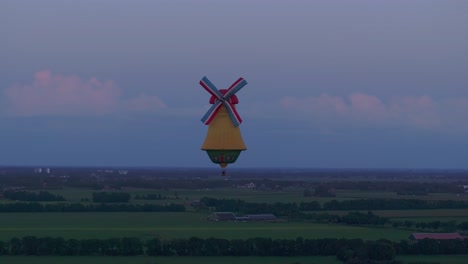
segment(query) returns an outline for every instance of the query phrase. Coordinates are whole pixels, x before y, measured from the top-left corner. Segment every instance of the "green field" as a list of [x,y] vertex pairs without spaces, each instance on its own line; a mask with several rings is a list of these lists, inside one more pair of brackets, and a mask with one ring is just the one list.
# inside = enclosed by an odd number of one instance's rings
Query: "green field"
[[[131,195],[133,199],[134,195],[156,194],[160,194],[167,197],[167,200],[138,200],[132,199],[131,203],[157,203],[159,204],[168,202],[177,203],[184,203],[188,200],[197,200],[203,197],[209,197],[221,199],[240,199],[249,202],[264,203],[287,202],[302,202],[311,201],[311,198],[303,197],[303,188],[288,188],[282,191],[260,190],[241,188],[221,188],[211,189],[189,190],[182,189],[162,190],[141,189],[133,188],[124,188],[120,191],[132,194]],[[80,202],[83,197],[91,200],[93,192],[98,192],[98,191],[87,189],[66,189],[50,191],[55,194],[62,195],[68,202]],[[339,198],[315,198],[316,201],[323,202]],[[179,198],[180,199],[175,199],[176,192]],[[117,192],[114,190],[110,190],[107,192]],[[344,196],[342,199],[346,199]]]
[[[204,238],[215,237],[231,239],[257,237],[287,238],[292,239],[300,236],[306,238],[359,238],[367,240],[373,240],[382,238],[396,241],[407,239],[412,231],[387,228],[348,226],[332,224],[320,224],[300,222],[270,223],[247,223],[225,222],[214,223],[206,221],[207,213],[188,212],[182,213],[137,213],[117,212],[113,213],[95,212],[85,212],[83,213],[5,213],[0,215],[0,240],[7,240],[11,238],[32,235],[40,237],[46,236],[70,238],[92,238],[137,237],[143,239],[150,239],[155,237],[167,239],[178,238],[187,238],[193,236]],[[125,188],[121,191],[130,193],[132,197],[137,194],[161,194],[169,199],[151,201],[131,199],[131,203],[185,203],[205,196],[217,198],[236,199],[259,203],[315,201],[324,202],[334,199],[340,200],[362,198],[403,198],[392,192],[358,191],[337,191],[337,198],[322,198],[306,197],[302,196],[303,188],[286,188],[282,191],[258,190],[243,188],[228,188],[193,190],[153,190],[145,189]],[[419,221],[468,221],[468,210],[458,209],[440,209],[436,210],[374,210],[374,214],[391,218],[400,221],[408,220]],[[96,190],[75,188],[71,189],[55,190],[50,192],[64,196],[70,202],[79,202],[84,198],[91,200],[92,194]],[[344,215],[349,211],[327,211],[326,213]],[[448,194],[433,194],[438,197],[451,196]],[[429,195],[415,198],[433,198]],[[194,209],[187,205],[188,210]],[[175,199],[176,193],[179,199]]]
[[[467,219],[468,222],[468,210],[464,209],[434,209],[430,210],[428,209],[426,210],[371,210],[376,215],[384,217],[394,218],[398,220],[398,218],[450,218]],[[323,211],[332,214],[340,215],[345,215],[349,213],[349,210],[338,210],[336,211]],[[368,213],[362,210],[359,212]],[[318,213],[316,212],[310,212],[313,213]]]
[[[203,197],[210,197],[220,199],[238,199],[250,202],[260,203],[291,202],[295,203],[316,201],[323,203],[333,200],[369,199],[370,198],[395,199],[443,200],[463,200],[468,201],[468,195],[461,195],[445,193],[432,193],[422,196],[398,195],[394,192],[369,191],[349,190],[336,190],[336,197],[303,197],[304,188],[298,187],[290,187],[279,191],[242,188],[222,188],[210,189],[188,190],[182,189],[160,190],[129,188],[122,188],[122,192],[130,193],[132,197],[131,203],[150,203],[163,204],[168,202],[182,204],[188,201],[201,199]],[[69,202],[80,202],[84,198],[91,200],[93,192],[99,191],[88,189],[68,188],[61,190],[54,190],[50,192],[63,196]],[[152,194],[160,194],[167,197],[167,200],[136,200],[132,198],[137,195]],[[109,190],[106,192],[119,192],[115,190]],[[179,199],[175,197],[176,193]]]
[[[275,239],[295,239],[299,237],[308,239],[335,238],[373,240],[384,239],[394,241],[406,240],[413,231],[393,228],[388,224],[384,227],[350,226],[338,224],[322,224],[296,220],[273,223],[269,222],[215,222],[207,221],[208,211],[197,211],[187,203],[206,197],[221,199],[237,199],[254,203],[295,203],[317,201],[321,203],[336,200],[383,198],[387,199],[462,200],[468,199],[468,195],[438,194],[431,194],[424,196],[402,196],[392,192],[363,191],[353,190],[336,190],[336,197],[316,198],[318,197],[303,197],[304,188],[295,187],[285,188],[281,191],[240,188],[226,188],[191,190],[174,189],[159,190],[128,188],[120,190],[104,190],[108,192],[125,192],[131,195],[130,203],[150,203],[161,204],[174,203],[186,205],[188,212],[94,212],[52,213],[0,213],[0,241],[7,241],[14,237],[34,236],[39,237],[61,237],[67,239],[114,238],[135,237],[145,241],[153,238],[168,239],[197,237],[204,238],[244,239],[258,237],[267,237]],[[56,256],[50,257],[0,256],[0,263],[100,263],[145,263],[150,264],[221,263],[270,263],[274,264],[311,263],[341,263],[334,257],[142,257],[104,257],[92,256],[68,257]],[[443,221],[468,221],[468,210],[460,209],[438,209],[434,210],[373,210],[374,214],[397,221],[411,220],[416,222]],[[93,192],[101,192],[92,189],[67,188],[49,191],[62,196],[70,203],[91,203]],[[398,256],[398,260],[408,263],[426,262],[431,261],[435,263],[466,263],[466,256]],[[166,198],[161,200],[135,200],[134,195],[159,194]],[[323,213],[345,215],[350,211],[314,211],[308,213]],[[0,202],[15,202],[2,199]]]
[[383,238],[396,241],[407,239],[411,232],[407,231],[388,228],[381,228],[350,226],[331,224],[321,224],[298,222],[268,223],[240,222],[215,222],[205,221],[207,214],[186,212],[182,213],[127,213],[123,212],[109,213],[87,212],[85,213],[10,213],[0,214],[0,240],[6,240],[11,238],[31,235],[41,237],[45,236],[71,238],[101,238],[124,237],[136,237],[144,239],[150,239],[156,237],[165,239],[178,238],[187,238],[194,236],[203,238],[214,237],[229,239],[259,237],[286,238],[292,239],[297,237],[312,238],[359,238],[371,240]]
[[397,256],[396,259],[402,261],[406,264],[417,263],[422,263],[420,262],[428,263],[453,264],[464,264],[468,263],[468,256],[466,255],[434,255],[436,256],[430,255],[432,256],[426,255],[416,255],[414,256]]
[[[92,264],[125,264],[129,263],[138,264],[216,264],[220,263],[227,264],[291,264],[295,263],[302,264],[337,264],[342,263],[334,257],[126,257],[76,256],[72,257],[58,256],[48,257],[50,256],[0,256],[0,263],[19,264],[41,263],[56,264],[60,264],[64,263],[71,264],[79,264],[83,263]],[[467,264],[468,255],[455,255],[451,256],[443,255],[428,256],[424,255],[418,255],[416,256],[397,256],[396,259],[402,261],[406,264],[422,262],[429,263],[454,264]]]
[[394,199],[407,199],[430,200],[455,200],[468,201],[468,195],[463,194],[445,193],[430,193],[426,195],[399,195],[395,192],[377,191],[372,191],[350,190],[336,190],[336,196],[340,198],[352,199],[371,198]]
[[65,257],[57,256],[51,257],[43,256],[39,257],[9,256],[0,256],[0,263],[19,264],[41,263],[56,264],[62,263],[73,264],[79,264],[83,263],[92,264],[125,264],[129,263],[136,264],[216,264],[220,263],[227,264],[290,264],[295,263],[320,264],[324,263],[335,264],[342,263],[334,257],[85,257],[81,256],[75,257]]

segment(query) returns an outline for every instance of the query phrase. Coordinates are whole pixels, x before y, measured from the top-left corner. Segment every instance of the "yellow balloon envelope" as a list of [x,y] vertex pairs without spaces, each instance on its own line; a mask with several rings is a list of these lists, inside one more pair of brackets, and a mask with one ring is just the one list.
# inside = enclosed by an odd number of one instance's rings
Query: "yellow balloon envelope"
[[242,121],[238,115],[234,104],[237,104],[238,100],[235,93],[248,83],[243,78],[239,78],[229,89],[217,90],[211,82],[205,77],[199,82],[206,90],[212,94],[210,101],[213,105],[201,120],[206,124],[209,125],[206,137],[201,149],[206,151],[212,162],[219,164],[223,169],[230,163],[234,163],[237,159],[242,151],[247,149],[242,137],[239,126]]

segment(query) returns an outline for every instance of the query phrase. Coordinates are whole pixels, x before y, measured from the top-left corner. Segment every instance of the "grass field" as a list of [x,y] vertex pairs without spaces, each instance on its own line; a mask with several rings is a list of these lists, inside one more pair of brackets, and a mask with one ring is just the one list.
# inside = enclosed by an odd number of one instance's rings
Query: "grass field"
[[[127,213],[123,212],[115,213],[87,213],[6,213],[0,215],[0,240],[30,235],[72,238],[100,238],[123,237],[137,237],[143,239],[149,239],[154,237],[167,238],[187,238],[193,236],[205,238],[210,237],[217,237],[230,239],[255,237],[294,238],[301,236],[305,238],[359,238],[373,240],[382,238],[397,241],[407,238],[411,232],[406,230],[324,224],[303,223],[299,222],[273,223],[246,223],[224,222],[215,223],[206,221],[207,213],[186,212],[182,213]],[[137,194],[160,194],[169,198],[168,200],[145,201],[132,199],[130,203],[185,203],[205,196],[217,198],[236,199],[260,203],[315,201],[324,202],[334,199],[338,200],[364,198],[402,198],[433,199],[432,195],[413,197],[399,196],[392,192],[358,191],[346,191],[338,190],[335,198],[312,198],[302,196],[303,188],[286,188],[282,191],[258,190],[243,188],[228,188],[193,190],[153,190],[145,189],[125,188],[121,191],[130,193],[132,197]],[[468,221],[468,210],[452,209],[439,209],[437,210],[377,210],[372,212],[378,215],[392,218],[399,221],[407,220],[420,221]],[[55,190],[50,192],[64,196],[70,202],[79,202],[84,198],[91,200],[92,194],[96,190],[75,188],[71,189]],[[349,211],[328,211],[327,213],[344,215]],[[450,194],[433,194],[437,197],[449,198]],[[174,199],[177,193],[180,199]]]
[[383,238],[396,241],[408,238],[410,231],[396,230],[389,228],[378,228],[296,222],[270,223],[214,222],[205,221],[207,214],[184,212],[186,213],[10,213],[0,214],[0,240],[6,240],[11,238],[31,235],[41,237],[45,236],[71,238],[100,238],[123,237],[137,237],[143,239],[150,239],[155,237],[164,238],[187,238],[193,236],[204,238],[215,237],[230,239],[240,238],[242,239],[255,237],[290,238],[302,237],[307,238],[359,238],[371,240]]
[[466,222],[468,221],[468,217],[409,217],[407,218],[393,218],[392,220],[396,221],[400,221],[400,222],[408,220],[408,221],[419,222],[426,222],[426,223],[435,221],[446,222],[450,222],[454,221],[457,223]]
[[[372,210],[373,213],[379,216],[393,218],[414,218],[412,217],[429,218],[463,218],[468,219],[468,210],[464,209],[435,209],[431,210]],[[326,211],[327,213],[339,215],[346,215],[351,211],[345,210],[338,210],[336,211]],[[367,211],[362,211],[360,212],[367,213]]]
[[[170,190],[157,190],[130,188],[124,188],[120,191],[126,192],[131,194],[132,198],[136,195],[155,194],[161,194],[161,196],[166,196],[169,200],[138,200],[132,199],[131,202],[142,203],[155,203],[159,204],[168,202],[177,203],[183,203],[187,200],[197,200],[203,197],[209,197],[221,199],[240,199],[248,202],[263,203],[288,202],[294,202],[311,201],[310,198],[303,197],[303,188],[288,188],[282,191],[260,190],[241,188],[221,188],[211,189],[189,190],[182,190],[178,189]],[[83,197],[91,200],[93,192],[98,192],[98,191],[86,189],[65,189],[63,190],[53,190],[52,193],[62,195],[68,202],[80,202]],[[316,201],[323,202],[333,200],[330,198],[317,198]],[[177,201],[175,198],[176,192],[179,198]],[[107,192],[116,192],[111,190]]]
[[[83,263],[92,264],[125,264],[129,263],[136,264],[216,264],[220,263],[227,264],[291,264],[295,263],[300,264],[342,264],[334,257],[106,257],[94,256],[90,257],[84,256],[73,257],[55,256],[51,257],[45,256],[36,257],[32,256],[0,256],[0,263],[19,264],[41,263],[56,264],[60,264],[64,263],[71,264],[79,264]],[[460,264],[467,264],[468,255],[452,255],[454,256],[441,255],[431,256],[421,255],[415,256],[397,256],[396,259],[402,261],[406,264],[415,263],[421,263]]]
[[373,198],[392,199],[407,199],[430,200],[461,200],[468,201],[468,195],[464,194],[442,193],[430,193],[426,195],[399,195],[395,192],[370,191],[350,190],[337,190],[336,193],[337,197],[349,199]]
[[[60,213],[0,213],[0,241],[6,241],[14,237],[34,236],[41,237],[57,237],[83,239],[95,238],[102,239],[120,237],[135,237],[145,240],[156,238],[167,239],[196,237],[205,238],[212,237],[230,239],[244,239],[258,237],[269,237],[275,239],[293,239],[300,237],[312,239],[325,238],[338,238],[371,240],[386,239],[394,241],[406,240],[412,231],[392,228],[348,226],[335,224],[323,224],[295,221],[275,223],[251,222],[211,222],[206,220],[209,212],[196,212],[193,207],[187,206],[188,212],[173,213],[159,212],[94,212]],[[337,190],[336,197],[319,198],[303,196],[304,188],[291,187],[279,191],[242,188],[229,188],[190,190],[173,189],[169,190],[159,190],[123,188],[122,192],[130,193],[132,197],[129,203],[153,203],[158,204],[175,203],[184,204],[206,196],[221,199],[237,199],[257,203],[295,203],[317,201],[322,203],[334,200],[364,199],[370,198],[441,200],[468,200],[468,195],[440,194],[431,194],[424,196],[400,196],[393,192],[385,192],[349,190]],[[46,257],[22,257],[0,256],[0,263],[89,263],[108,263],[117,264],[121,263],[172,264],[198,263],[208,264],[215,263],[232,264],[241,262],[245,264],[256,263],[286,264],[301,263],[341,263],[334,257],[159,257],[64,257],[60,256]],[[435,210],[373,210],[374,214],[398,221],[410,220],[418,222],[441,221],[468,221],[468,210],[458,209],[439,209]],[[468,263],[468,256],[397,256],[405,263],[428,262],[450,264]],[[64,196],[68,202],[83,202],[83,198],[90,201],[95,190],[73,188],[75,189],[51,190],[50,192]],[[136,200],[132,198],[137,195],[159,194],[168,198],[163,200]],[[319,211],[314,213],[326,213],[344,215],[350,211]],[[119,192],[113,189],[106,192]],[[13,202],[1,199],[0,202]]]
[[290,264],[294,263],[301,264],[320,264],[324,263],[335,264],[342,263],[334,257],[81,257],[63,257],[59,256],[55,257],[44,257],[0,256],[0,263],[19,264],[41,263],[54,264],[64,263],[71,264],[79,264],[83,263],[92,264],[125,264],[129,263],[136,264],[217,264],[221,263],[226,264]]
[[437,255],[433,256],[423,255],[417,255],[413,256],[397,256],[396,259],[402,261],[406,264],[417,263],[428,263],[453,264],[464,264],[468,263],[468,255]]
[[[159,190],[128,188],[124,188],[120,191],[126,192],[131,194],[132,198],[137,194],[141,195],[148,194],[160,194],[167,197],[169,200],[138,200],[132,199],[131,203],[150,203],[163,204],[168,202],[175,203],[184,203],[188,200],[196,200],[205,197],[209,197],[221,199],[240,199],[248,202],[263,203],[288,202],[293,202],[297,203],[315,201],[322,203],[334,200],[367,199],[372,198],[399,199],[441,200],[464,200],[468,201],[468,195],[460,195],[445,193],[433,193],[423,196],[410,196],[398,195],[394,192],[367,191],[349,190],[336,190],[336,197],[303,197],[304,188],[286,188],[280,191],[251,189],[245,188],[221,188],[211,189],[189,190],[174,189],[170,190]],[[88,189],[76,189],[53,190],[49,192],[63,196],[69,202],[80,202],[84,198],[91,200],[93,192],[99,191]],[[179,199],[174,199],[177,192]],[[110,190],[107,192],[115,192],[115,190]]]

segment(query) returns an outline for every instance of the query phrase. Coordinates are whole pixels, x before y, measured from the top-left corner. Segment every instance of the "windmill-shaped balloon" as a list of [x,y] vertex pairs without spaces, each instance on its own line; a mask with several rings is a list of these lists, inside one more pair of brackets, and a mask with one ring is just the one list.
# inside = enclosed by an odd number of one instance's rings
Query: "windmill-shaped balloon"
[[227,89],[218,89],[209,81],[207,77],[203,77],[200,82],[200,85],[211,94],[210,103],[213,104],[201,120],[207,125],[209,125],[206,137],[201,149],[206,151],[212,162],[219,164],[223,168],[222,175],[226,176],[224,168],[230,163],[234,163],[242,151],[247,149],[242,138],[239,126],[242,120],[236,110],[235,106],[238,102],[238,97],[234,94],[248,83],[241,77]]

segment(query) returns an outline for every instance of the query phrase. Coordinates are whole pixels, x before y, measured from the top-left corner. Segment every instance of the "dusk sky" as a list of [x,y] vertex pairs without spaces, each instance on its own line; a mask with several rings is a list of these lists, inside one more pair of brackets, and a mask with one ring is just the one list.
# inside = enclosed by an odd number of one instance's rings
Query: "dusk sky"
[[238,111],[243,120],[240,128],[247,147],[232,168],[260,167],[325,168],[411,168],[468,169],[468,1],[395,0],[389,1],[332,1],[251,1],[188,1],[44,0],[40,1],[2,0],[0,4],[0,165],[31,166],[123,166],[216,167],[200,149],[208,128],[200,120],[210,106],[208,102],[210,95],[197,83],[205,75],[219,88],[226,88],[239,77],[244,77],[249,84],[238,92]]

